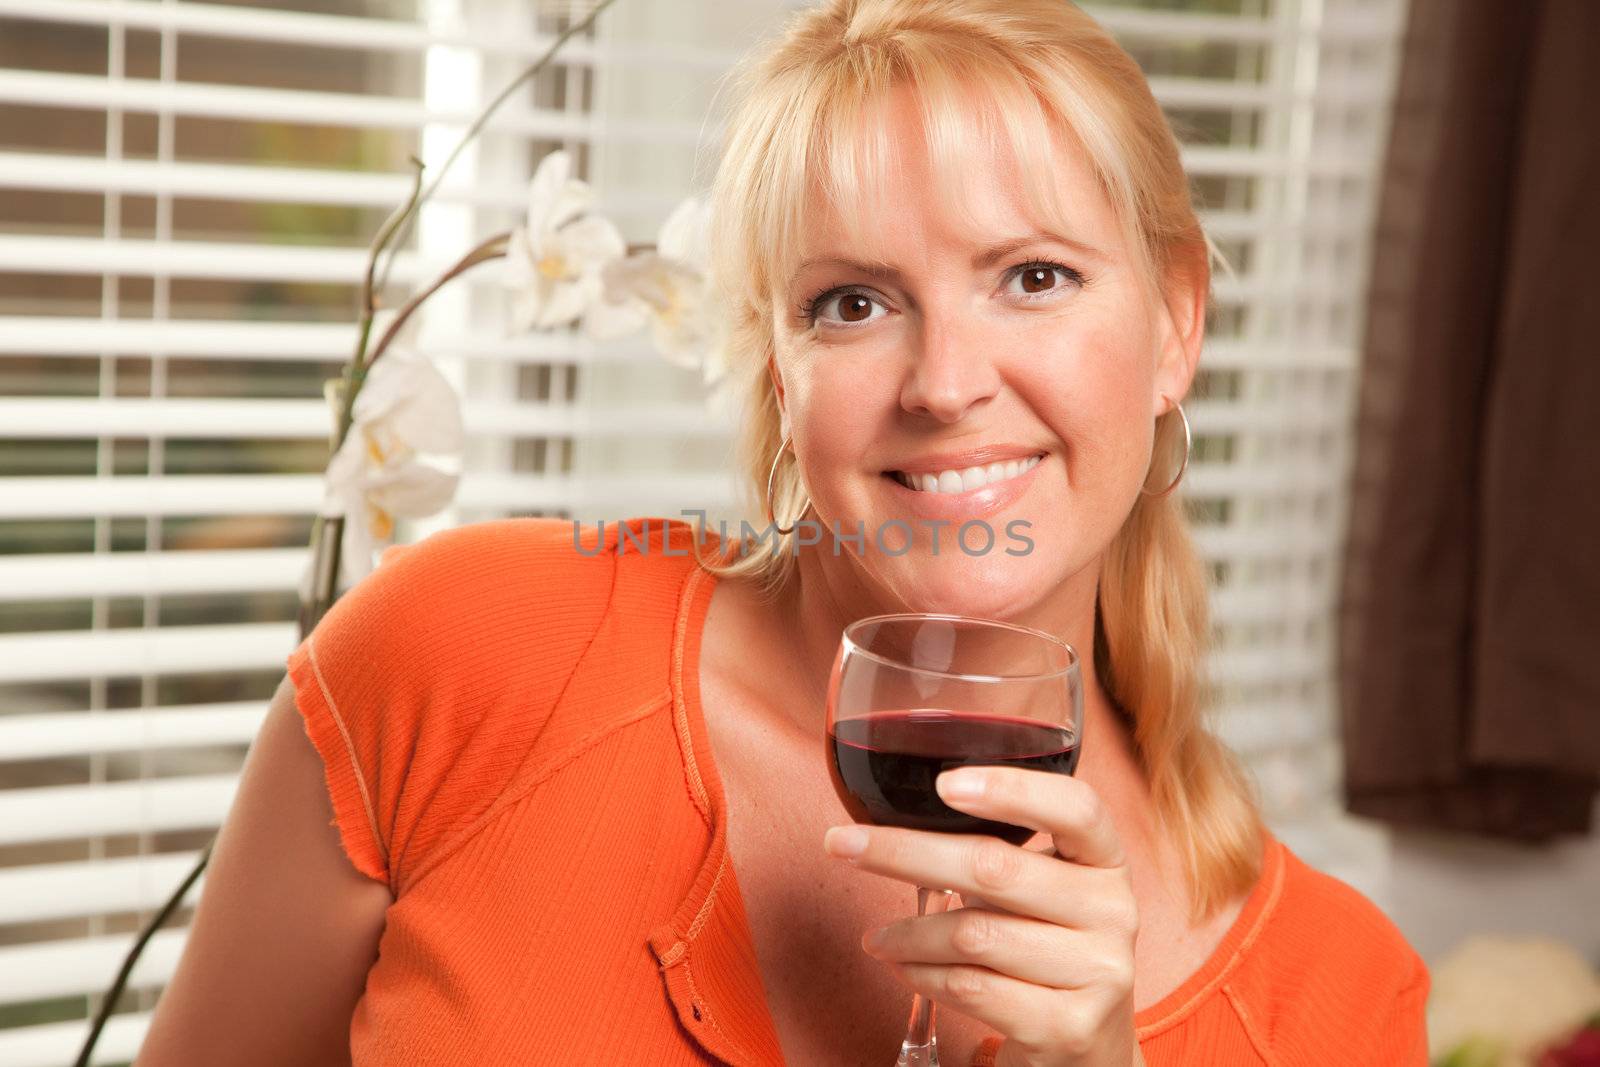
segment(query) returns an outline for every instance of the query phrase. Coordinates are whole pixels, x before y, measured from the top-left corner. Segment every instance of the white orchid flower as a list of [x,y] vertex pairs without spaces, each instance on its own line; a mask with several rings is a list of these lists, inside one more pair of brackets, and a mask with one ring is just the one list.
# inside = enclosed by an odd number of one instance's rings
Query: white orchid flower
[[713,317],[708,306],[709,206],[702,198],[691,196],[679,204],[662,224],[655,249],[607,263],[602,272],[603,300],[599,326],[609,337],[638,328],[648,322],[652,325],[654,345],[661,354],[677,365],[702,370],[709,381],[716,377],[707,361],[713,349]]
[[530,183],[526,224],[512,232],[508,246],[505,282],[513,291],[512,322],[518,332],[564,326],[584,317],[599,303],[601,268],[626,254],[626,244],[613,222],[586,213],[594,201],[593,192],[585,182],[571,177],[571,158],[564,150],[546,154]]
[[[373,551],[393,536],[395,517],[426,518],[445,508],[455,495],[459,474],[419,460],[419,454],[459,455],[464,449],[464,431],[459,399],[450,383],[427,358],[406,349],[391,347],[371,367],[352,407],[352,423],[344,441],[328,465],[320,514],[326,518],[344,517],[338,588],[354,584],[373,570]],[[309,566],[302,582],[302,594],[309,600],[312,577]],[[337,414],[337,396],[330,390],[329,399]]]

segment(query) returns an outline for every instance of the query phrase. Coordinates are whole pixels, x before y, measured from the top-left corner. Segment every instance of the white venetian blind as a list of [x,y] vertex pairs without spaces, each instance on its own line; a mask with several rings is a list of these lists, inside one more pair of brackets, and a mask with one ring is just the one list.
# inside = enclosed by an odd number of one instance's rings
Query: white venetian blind
[[[192,865],[230,804],[238,767],[296,638],[294,588],[303,564],[331,423],[320,392],[354,344],[352,306],[366,241],[406,189],[409,154],[437,165],[480,104],[544,49],[561,22],[497,0],[0,0],[0,1067],[67,1064],[132,940]],[[1372,199],[1402,0],[1173,0],[1091,8],[1135,53],[1176,121],[1210,230],[1240,273],[1221,279],[1194,420],[1197,453],[1184,484],[1216,582],[1225,731],[1261,778],[1274,825],[1303,855],[1369,886],[1379,873],[1334,815],[1331,610]],[[470,442],[456,508],[400,536],[507,514],[553,514],[593,519],[698,508],[738,516],[726,459],[729,429],[703,413],[696,379],[633,342],[599,346],[570,337],[506,338],[493,267],[431,304],[416,342],[463,391]],[[618,0],[594,38],[569,43],[559,64],[508,106],[425,214],[396,272],[396,296],[520,214],[527,176],[547,149],[568,147],[631,242],[650,241],[669,208],[694,186],[716,79],[749,42],[777,29],[786,0]],[[130,1061],[184,941],[185,908],[151,942],[99,1046],[98,1064]]]
[[1216,303],[1190,413],[1196,437],[1194,458],[1182,490],[1213,577],[1218,727],[1254,771],[1272,829],[1305,859],[1385,902],[1387,855],[1383,833],[1345,818],[1339,797],[1333,614],[1344,531],[1359,340],[1363,326],[1371,228],[1405,10],[1404,0],[1165,0],[1099,9],[1104,21],[1139,59],[1180,134],[1206,227],[1238,275],[1215,278]]
[[[367,241],[408,188],[407,157],[439,165],[472,115],[565,28],[558,4],[488,0],[0,0],[0,1066],[68,1064],[134,937],[190,869],[231,803],[238,768],[296,639],[295,597],[332,423],[321,393],[355,343],[353,307]],[[417,342],[462,390],[471,437],[457,505],[430,528],[505,514],[567,514],[579,497],[607,510],[666,509],[706,480],[577,473],[582,443],[626,432],[698,439],[715,430],[697,410],[647,399],[625,409],[586,403],[584,380],[607,366],[659,361],[641,342],[596,346],[569,336],[508,338],[494,267],[431,302]],[[600,209],[644,241],[688,188],[669,163],[694,154],[704,102],[640,122],[612,112],[616,72],[679,93],[709,85],[735,54],[713,34],[614,41],[603,19],[597,36],[569,41],[559,62],[505,108],[424,214],[396,271],[391,300],[521,214],[532,167],[553,147],[573,152],[579,173],[599,182],[607,157],[641,153],[659,163],[636,187],[607,183]],[[100,1064],[130,1061],[184,942],[187,907],[151,940],[98,1047]]]

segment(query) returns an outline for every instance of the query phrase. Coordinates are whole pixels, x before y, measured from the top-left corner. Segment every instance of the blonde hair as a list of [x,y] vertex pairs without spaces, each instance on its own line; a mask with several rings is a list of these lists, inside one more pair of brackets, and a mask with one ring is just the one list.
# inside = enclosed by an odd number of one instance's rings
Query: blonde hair
[[[1209,243],[1198,222],[1174,135],[1136,62],[1092,19],[1064,0],[829,0],[792,15],[783,33],[734,69],[735,99],[712,192],[711,275],[728,310],[722,340],[730,388],[744,403],[737,458],[749,491],[761,500],[782,441],[778,400],[766,365],[774,347],[773,299],[797,254],[811,191],[820,189],[853,233],[892,172],[884,123],[871,121],[870,109],[901,83],[915,84],[930,155],[947,205],[961,212],[962,160],[974,135],[1006,143],[1017,159],[1032,206],[1044,219],[1070,217],[1050,176],[1058,138],[1083,151],[1116,214],[1151,299],[1173,282],[1210,289]],[[1178,498],[1142,495],[1102,557],[1093,659],[1101,682],[1126,717],[1164,829],[1183,857],[1193,916],[1203,918],[1253,884],[1259,873],[1262,824],[1250,782],[1232,753],[1203,724],[1209,589]],[[790,536],[755,540],[746,550],[705,564],[721,576],[752,579],[769,595],[789,581],[796,563]],[[771,507],[780,524],[792,521],[806,496],[792,463],[782,466]],[[1175,412],[1157,420],[1157,455],[1182,434]]]

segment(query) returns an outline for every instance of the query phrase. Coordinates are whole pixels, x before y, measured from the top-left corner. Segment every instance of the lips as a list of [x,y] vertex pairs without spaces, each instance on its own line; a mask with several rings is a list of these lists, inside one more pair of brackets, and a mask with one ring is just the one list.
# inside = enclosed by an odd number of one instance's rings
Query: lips
[[[1012,512],[1021,504],[1043,472],[1047,472],[1053,460],[1049,453],[1033,453],[993,460],[980,469],[985,480],[983,485],[969,490],[964,487],[966,474],[972,467],[942,467],[948,457],[937,457],[942,469],[909,472],[889,470],[881,472],[882,484],[892,500],[891,509],[906,518],[935,521],[962,522],[993,517]],[[909,476],[920,485],[927,484],[923,477],[940,479],[950,486],[959,476],[963,489],[949,492],[936,488],[930,491],[911,487],[905,479]],[[989,481],[989,468],[996,464],[1000,467],[998,480]],[[1008,474],[1013,463],[1015,472]],[[948,472],[953,478],[944,479]]]

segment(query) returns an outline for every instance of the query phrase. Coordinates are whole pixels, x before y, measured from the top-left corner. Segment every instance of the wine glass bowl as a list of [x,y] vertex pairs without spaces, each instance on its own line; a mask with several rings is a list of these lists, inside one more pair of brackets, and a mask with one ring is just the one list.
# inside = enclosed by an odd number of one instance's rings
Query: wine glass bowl
[[920,708],[903,711],[875,712],[839,721],[831,735],[833,756],[830,767],[836,789],[846,810],[856,822],[955,833],[986,833],[1018,846],[1033,837],[1034,830],[952,809],[934,790],[938,775],[953,767],[982,764],[1020,766],[1067,774],[1074,772],[1078,757],[1077,739],[1068,728],[1011,717],[991,716],[975,724],[969,716],[936,709]]
[[[950,614],[906,613],[866,617],[845,627],[829,680],[826,728],[829,773],[842,804],[855,822],[947,833],[983,833],[1020,846],[1035,830],[962,812],[945,803],[934,787],[940,773],[968,764],[1014,766],[1070,775],[1075,772],[1081,748],[1083,699],[1079,655],[1069,644],[1040,630],[1004,622]],[[938,1067],[932,1003],[916,996],[897,1067]],[[948,907],[948,891],[918,887],[918,915]]]

